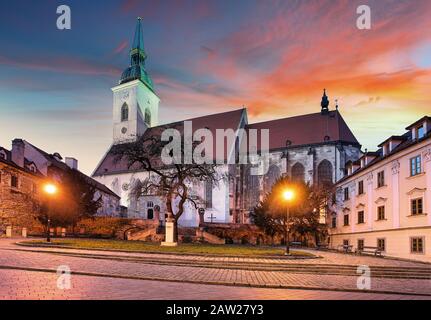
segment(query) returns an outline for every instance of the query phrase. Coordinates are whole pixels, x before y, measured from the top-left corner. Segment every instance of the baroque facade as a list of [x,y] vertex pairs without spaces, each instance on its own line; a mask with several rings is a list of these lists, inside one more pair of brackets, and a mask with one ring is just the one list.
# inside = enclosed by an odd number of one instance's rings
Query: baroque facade
[[[204,221],[216,223],[250,223],[250,212],[258,202],[271,187],[279,176],[288,175],[312,184],[321,181],[334,182],[343,177],[346,162],[357,160],[361,156],[360,145],[339,112],[337,106],[335,110],[329,110],[329,100],[325,91],[320,106],[320,112],[253,124],[249,124],[246,108],[186,120],[193,125],[193,132],[203,128],[208,129],[216,136],[216,130],[233,131],[237,142],[240,146],[244,139],[243,134],[255,131],[269,130],[269,151],[270,163],[268,172],[260,175],[251,175],[249,165],[219,165],[218,170],[222,173],[229,173],[230,179],[215,186],[209,184],[193,185],[193,193],[202,200],[202,206],[205,210]],[[121,204],[127,208],[128,218],[159,219],[163,224],[165,208],[163,199],[153,196],[134,197],[130,192],[137,181],[146,179],[149,173],[129,169],[125,163],[119,163],[114,160],[113,146],[131,141],[142,135],[150,137],[164,128],[177,127],[184,129],[186,121],[181,121],[160,126],[158,122],[158,111],[160,99],[157,95],[152,81],[145,67],[147,55],[144,49],[141,21],[138,18],[133,44],[130,53],[130,65],[122,74],[118,85],[113,88],[113,144],[102,158],[93,174],[94,179],[105,185],[121,197]],[[199,226],[199,215],[193,207],[189,206],[179,221],[180,226]],[[230,157],[239,157],[239,151],[235,144],[225,153]],[[162,213],[158,218],[154,213],[156,207],[160,207]]]
[[330,246],[335,249],[341,245],[351,245],[355,251],[365,246],[380,248],[386,255],[420,260],[431,261],[431,117],[424,117],[406,128],[407,132],[400,136],[391,136],[379,145],[380,149],[376,152],[367,152],[357,161],[349,162],[347,167],[348,175],[337,183],[337,200],[334,206],[334,213],[328,217],[328,223],[330,227]]

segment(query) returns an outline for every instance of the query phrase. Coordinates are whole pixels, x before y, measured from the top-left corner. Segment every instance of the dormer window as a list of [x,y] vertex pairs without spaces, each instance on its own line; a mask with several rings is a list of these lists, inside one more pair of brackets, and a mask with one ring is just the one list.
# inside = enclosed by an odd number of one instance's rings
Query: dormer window
[[424,126],[422,126],[417,129],[418,139],[420,139],[424,137],[425,135],[425,130]]
[[415,140],[420,139],[426,136],[427,135],[431,128],[431,118],[427,116],[425,116],[417,121],[406,128],[406,130],[410,130],[412,140]]

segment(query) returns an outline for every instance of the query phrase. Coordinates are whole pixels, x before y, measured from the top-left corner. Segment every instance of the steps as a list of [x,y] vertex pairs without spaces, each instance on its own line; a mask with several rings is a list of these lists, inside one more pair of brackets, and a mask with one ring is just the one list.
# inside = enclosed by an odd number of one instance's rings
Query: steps
[[157,234],[157,227],[154,227],[146,229],[131,233],[128,237],[127,240],[138,241],[146,241],[150,238]]

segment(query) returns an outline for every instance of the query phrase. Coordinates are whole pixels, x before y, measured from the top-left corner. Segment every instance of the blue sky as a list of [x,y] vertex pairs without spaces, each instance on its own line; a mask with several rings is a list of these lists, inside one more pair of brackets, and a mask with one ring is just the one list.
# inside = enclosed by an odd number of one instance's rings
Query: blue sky
[[[166,122],[248,106],[251,122],[318,111],[322,90],[325,86],[332,103],[337,98],[340,102],[340,110],[357,137],[365,147],[372,149],[389,134],[402,133],[402,128],[430,111],[431,57],[431,2],[424,0],[398,1],[393,0],[365,1],[372,10],[372,30],[362,31],[356,28],[356,7],[364,1],[332,1],[238,0],[234,1],[212,0],[180,0],[26,1],[3,3],[0,13],[0,145],[10,148],[10,141],[19,136],[49,151],[77,157],[84,172],[90,173],[111,143],[112,87],[117,83],[122,71],[129,63],[128,54],[137,16],[143,17],[144,39],[148,56],[147,68],[155,83],[156,90],[161,99],[159,120]],[[56,9],[59,4],[68,4],[72,12],[72,30],[61,31],[56,28]]]

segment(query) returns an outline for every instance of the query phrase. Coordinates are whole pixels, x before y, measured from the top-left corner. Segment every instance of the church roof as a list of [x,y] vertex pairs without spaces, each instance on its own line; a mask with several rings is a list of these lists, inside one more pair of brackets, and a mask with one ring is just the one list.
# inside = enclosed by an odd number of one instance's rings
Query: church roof
[[[338,110],[334,110],[324,114],[320,113],[316,113],[297,116],[247,125],[247,129],[269,129],[269,146],[270,150],[280,149],[290,147],[335,142],[342,142],[349,143],[360,146],[358,141],[342,117]],[[260,148],[259,143],[260,139],[258,134],[258,147]]]
[[[200,117],[172,123],[150,128],[145,132],[145,136],[149,137],[154,136],[160,136],[163,129],[174,128],[183,133],[184,121],[192,121],[193,132],[199,129],[206,128],[210,130],[215,140],[217,129],[232,129],[235,131],[240,128],[251,129],[269,129],[269,136],[270,150],[286,148],[286,141],[291,141],[290,147],[324,143],[341,142],[352,144],[360,146],[358,142],[338,111],[331,111],[326,114],[316,113],[247,125],[247,119],[246,109],[237,110]],[[129,168],[126,161],[120,160],[114,155],[115,145],[113,145],[104,156],[94,172],[92,176],[101,176],[109,174],[116,174],[134,171],[140,171],[139,168]],[[258,133],[258,148],[260,148],[260,137]],[[229,151],[225,149],[225,160]]]
[[[182,135],[184,131],[184,122],[190,121],[192,125],[193,133],[199,129],[205,128],[210,130],[214,138],[213,146],[214,148],[213,154],[215,155],[215,149],[216,145],[215,140],[217,129],[227,130],[228,129],[232,129],[235,131],[240,127],[241,120],[246,114],[245,109],[238,109],[236,110],[194,118],[149,128],[145,132],[144,137],[160,136],[162,131],[170,128],[177,129]],[[92,176],[100,176],[110,174],[122,173],[132,171],[139,171],[139,168],[128,168],[127,162],[122,160],[118,160],[114,153],[116,145],[112,145],[94,172]],[[229,151],[225,147],[224,156],[226,160]]]
[[[43,175],[38,169],[36,165],[31,161],[26,158],[24,158],[24,167],[20,167],[19,165],[12,161],[12,152],[1,146],[0,147],[0,151],[4,152],[6,156],[6,158],[4,158],[0,157],[0,162],[13,167],[16,169],[24,171],[27,173],[40,177],[43,177]],[[36,171],[36,172],[31,171],[29,168],[30,164],[31,165],[35,165]]]

